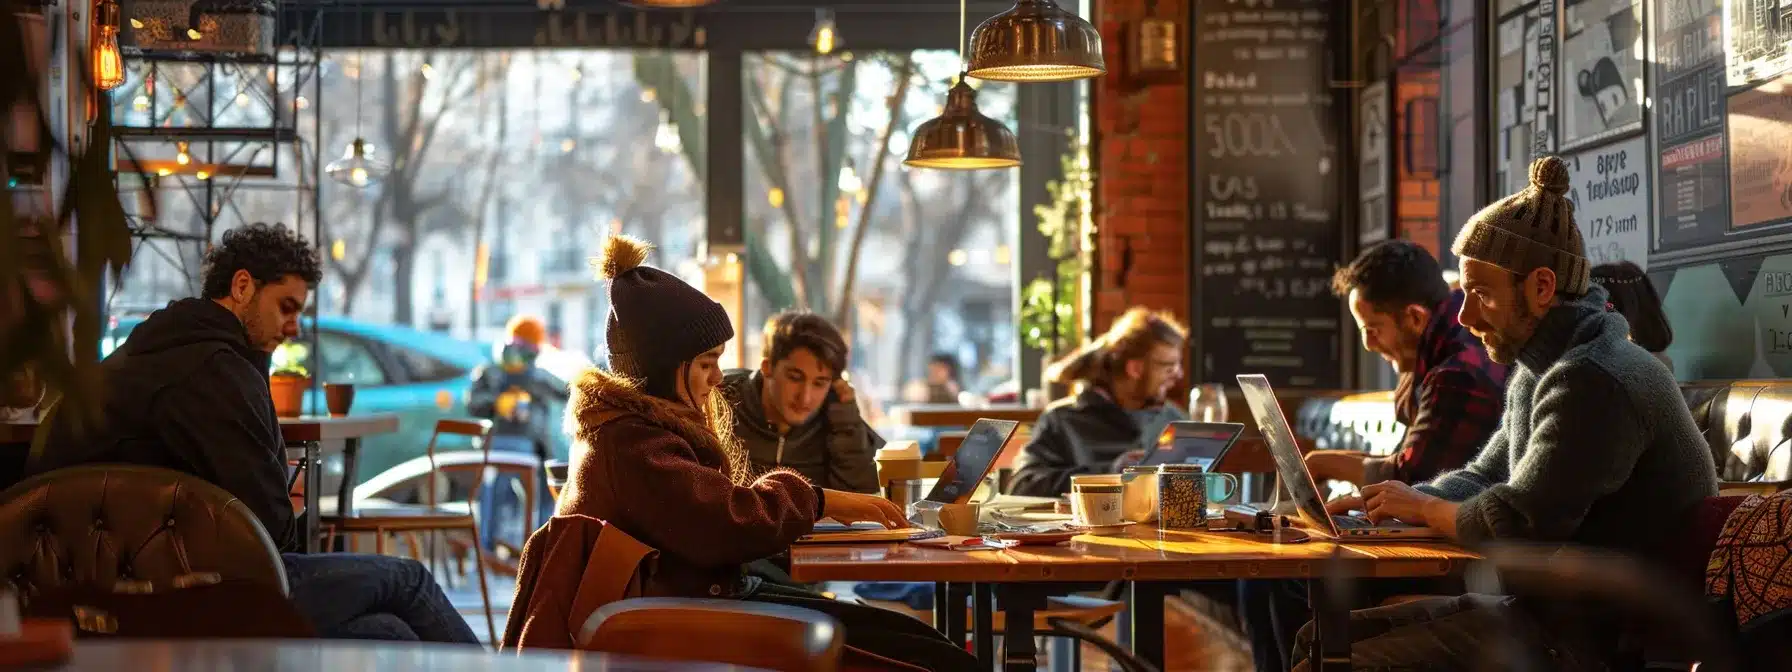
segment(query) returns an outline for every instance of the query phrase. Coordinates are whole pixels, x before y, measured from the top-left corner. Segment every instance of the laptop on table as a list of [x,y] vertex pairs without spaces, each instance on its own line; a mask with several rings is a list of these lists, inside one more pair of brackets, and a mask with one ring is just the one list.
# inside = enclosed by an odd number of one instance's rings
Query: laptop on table
[[1334,539],[1349,538],[1370,538],[1388,540],[1445,540],[1445,535],[1432,528],[1389,520],[1378,524],[1358,515],[1328,515],[1317,485],[1306,466],[1291,428],[1266,377],[1259,374],[1240,374],[1236,379],[1276,463],[1279,479],[1293,500],[1298,518],[1312,531]]
[[818,523],[813,533],[798,540],[804,542],[883,541],[922,538],[939,535],[938,527],[924,522],[926,511],[936,511],[943,505],[968,503],[993,470],[1005,447],[1019,427],[1019,422],[993,419],[978,419],[972,426],[957,451],[948,461],[940,476],[924,498],[915,504],[909,519],[914,528],[886,529],[874,523],[862,523],[850,526],[832,522]]
[[1139,465],[1148,467],[1166,464],[1188,464],[1200,466],[1204,472],[1212,472],[1214,466],[1221,462],[1246,427],[1239,423],[1217,422],[1177,421],[1169,424],[1157,446],[1140,461]]

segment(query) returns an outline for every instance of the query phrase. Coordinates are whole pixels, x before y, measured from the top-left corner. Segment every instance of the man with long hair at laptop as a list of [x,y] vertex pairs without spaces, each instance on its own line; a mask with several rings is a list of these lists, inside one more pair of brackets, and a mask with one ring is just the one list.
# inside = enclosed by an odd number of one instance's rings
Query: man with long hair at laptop
[[1186,329],[1170,315],[1136,306],[1120,316],[1102,336],[1047,368],[1046,379],[1061,384],[1082,383],[1084,388],[1074,397],[1056,402],[1041,415],[1017,461],[1009,494],[1052,497],[1068,493],[1072,475],[1118,472],[1142,459],[1171,421],[1186,419],[1185,413],[1165,401],[1170,389],[1180,379]]
[[[1670,372],[1653,355],[1629,340],[1626,320],[1608,310],[1606,290],[1589,282],[1589,263],[1568,195],[1568,167],[1559,157],[1543,156],[1531,164],[1529,187],[1482,210],[1469,220],[1454,242],[1465,298],[1459,320],[1483,342],[1493,360],[1513,366],[1500,427],[1469,465],[1415,486],[1392,480],[1365,486],[1361,494],[1328,504],[1331,513],[1363,509],[1373,521],[1396,520],[1429,526],[1469,546],[1498,541],[1569,543],[1657,559],[1673,545],[1686,517],[1718,488],[1713,461]],[[1552,627],[1551,617],[1529,600],[1474,594],[1426,599],[1352,613],[1349,632],[1359,635],[1352,648],[1352,667],[1424,668],[1460,664],[1515,647],[1552,656],[1559,669],[1602,668],[1620,647],[1622,628],[1617,618],[1580,618],[1579,628]],[[1305,657],[1307,646],[1297,643],[1295,657]],[[1310,623],[1299,639],[1310,641]]]
[[[603,521],[660,553],[641,590],[648,596],[739,598],[793,605],[829,613],[845,625],[847,645],[891,659],[913,661],[934,670],[972,670],[975,658],[920,621],[894,612],[835,600],[807,591],[768,584],[742,571],[745,564],[783,552],[825,516],[844,523],[871,521],[894,528],[908,525],[900,507],[878,496],[823,489],[788,468],[753,474],[747,455],[732,438],[727,402],[716,392],[724,376],[717,360],[735,333],[725,308],[675,276],[645,264],[648,244],[623,235],[608,238],[597,266],[609,286],[610,310],[606,329],[611,372],[590,368],[574,383],[567,424],[576,438],[569,478],[556,506],[558,516],[580,515]],[[542,600],[573,600],[582,575],[535,575],[526,559],[518,584],[532,587],[513,604],[523,622]],[[527,640],[526,633],[507,627],[506,642]]]

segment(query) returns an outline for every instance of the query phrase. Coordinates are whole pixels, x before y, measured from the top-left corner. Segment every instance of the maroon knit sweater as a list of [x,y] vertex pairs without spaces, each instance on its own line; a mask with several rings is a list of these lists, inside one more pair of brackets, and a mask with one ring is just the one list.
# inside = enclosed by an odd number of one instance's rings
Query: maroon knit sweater
[[558,515],[579,514],[601,519],[662,553],[643,590],[650,596],[706,597],[732,595],[740,580],[742,564],[782,552],[799,537],[810,532],[818,515],[818,495],[810,484],[794,471],[778,470],[750,479],[745,455],[725,445],[694,409],[646,394],[628,379],[592,368],[574,382],[567,418],[568,428],[576,437],[569,478],[558,502]]

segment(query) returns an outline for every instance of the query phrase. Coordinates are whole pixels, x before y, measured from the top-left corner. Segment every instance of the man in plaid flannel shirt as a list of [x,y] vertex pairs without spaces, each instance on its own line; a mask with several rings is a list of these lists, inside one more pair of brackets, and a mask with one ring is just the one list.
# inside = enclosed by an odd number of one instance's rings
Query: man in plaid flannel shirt
[[1391,240],[1371,247],[1333,276],[1333,292],[1347,301],[1361,333],[1364,348],[1388,361],[1401,377],[1395,393],[1396,417],[1407,429],[1398,453],[1385,457],[1371,457],[1359,451],[1313,451],[1306,460],[1317,481],[1337,480],[1363,484],[1392,480],[1415,484],[1468,463],[1497,428],[1501,415],[1507,368],[1492,361],[1480,340],[1457,321],[1464,294],[1450,289],[1443,279],[1439,264],[1426,249],[1409,241]]

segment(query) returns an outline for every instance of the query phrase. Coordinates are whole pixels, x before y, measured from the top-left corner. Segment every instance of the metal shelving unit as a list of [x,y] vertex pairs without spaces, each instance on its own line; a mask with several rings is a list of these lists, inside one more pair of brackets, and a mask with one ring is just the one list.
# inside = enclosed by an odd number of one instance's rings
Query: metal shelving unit
[[111,92],[117,183],[136,241],[131,279],[113,278],[105,305],[107,316],[156,308],[170,297],[197,295],[202,254],[223,230],[256,221],[281,222],[322,245],[318,187],[322,156],[318,147],[322,49],[314,20],[310,32],[289,31],[271,54],[122,48],[128,74],[124,85]]

